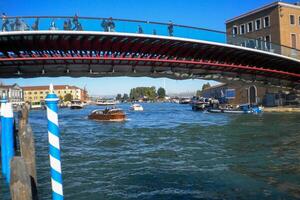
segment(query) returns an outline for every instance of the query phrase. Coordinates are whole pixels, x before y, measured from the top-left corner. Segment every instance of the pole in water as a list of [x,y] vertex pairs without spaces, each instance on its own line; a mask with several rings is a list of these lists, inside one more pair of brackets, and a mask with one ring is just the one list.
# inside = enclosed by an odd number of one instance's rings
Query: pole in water
[[60,135],[58,123],[58,100],[59,100],[56,94],[54,94],[53,90],[53,86],[51,83],[50,88],[50,92],[45,99],[47,108],[48,130],[49,148],[49,152],[51,171],[52,196],[52,200],[62,200],[63,198],[63,190],[62,179],[61,166],[60,145]]
[[6,103],[4,107],[5,109],[5,111],[2,115],[4,119],[4,123],[3,126],[6,142],[5,141],[6,147],[7,165],[7,169],[6,179],[7,183],[10,183],[10,178],[11,164],[10,162],[12,158],[13,158],[15,154],[14,149],[14,135],[13,130],[14,132],[13,123],[14,125],[13,118],[13,113],[12,104],[10,103]]
[[7,154],[6,145],[6,140],[5,136],[6,136],[4,129],[5,130],[4,124],[5,122],[3,115],[2,115],[5,111],[5,104],[7,103],[7,99],[6,99],[5,95],[4,95],[1,100],[1,155],[2,173],[5,178],[7,175],[7,157],[6,152]]

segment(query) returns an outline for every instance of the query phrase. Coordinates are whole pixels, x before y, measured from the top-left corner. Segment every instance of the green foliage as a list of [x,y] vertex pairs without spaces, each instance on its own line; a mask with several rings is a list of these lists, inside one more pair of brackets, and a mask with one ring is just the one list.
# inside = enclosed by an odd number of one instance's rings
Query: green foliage
[[130,98],[129,97],[127,93],[124,93],[123,96],[123,100],[126,101]]
[[159,98],[165,98],[166,94],[166,92],[164,88],[160,87],[157,91],[157,94]]
[[196,96],[199,96],[197,97],[201,96],[201,90],[197,90],[196,92]]
[[154,100],[156,97],[156,88],[154,87],[135,87],[137,88],[132,88],[130,92],[130,99],[134,100],[143,99],[141,98],[146,98],[150,100]]
[[116,100],[121,101],[122,99],[122,95],[121,94],[117,94],[116,99]]
[[72,94],[69,93],[64,96],[64,100],[65,102],[70,101],[74,100],[73,99],[73,98]]
[[207,83],[202,85],[202,91],[211,87],[210,83],[208,81]]

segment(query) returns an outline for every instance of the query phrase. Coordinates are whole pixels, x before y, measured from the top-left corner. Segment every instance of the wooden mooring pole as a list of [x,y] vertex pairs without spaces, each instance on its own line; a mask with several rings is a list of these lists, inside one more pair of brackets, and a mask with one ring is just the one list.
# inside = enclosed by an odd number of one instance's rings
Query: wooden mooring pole
[[26,165],[23,158],[18,156],[15,156],[11,161],[11,175],[10,179],[11,179],[10,183],[10,187],[11,199],[14,200],[32,200],[32,196],[31,183],[30,177],[28,173]]
[[28,122],[29,107],[26,103],[22,108],[21,115],[19,119],[19,129],[18,134],[19,138],[20,150],[21,155],[24,160],[28,173],[31,182],[32,194],[34,199],[37,199],[37,182],[36,169],[35,148],[34,136],[31,128]]

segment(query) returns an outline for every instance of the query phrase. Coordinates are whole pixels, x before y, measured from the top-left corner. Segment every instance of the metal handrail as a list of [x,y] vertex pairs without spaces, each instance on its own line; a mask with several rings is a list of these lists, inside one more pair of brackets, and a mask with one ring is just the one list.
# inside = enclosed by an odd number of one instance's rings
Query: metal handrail
[[[257,49],[274,53],[294,58],[300,59],[300,50],[283,45],[277,44],[272,42],[268,42],[264,40],[259,40],[255,38],[246,37],[239,35],[235,35],[229,34],[223,31],[215,30],[204,28],[185,25],[177,24],[171,22],[167,23],[163,22],[148,21],[142,20],[136,20],[128,19],[114,18],[108,17],[110,18],[100,17],[81,17],[77,16],[78,20],[97,20],[101,21],[106,20],[112,20],[115,22],[120,22],[139,23],[151,25],[159,25],[168,27],[170,25],[174,27],[187,29],[199,31],[203,31],[217,34],[221,34],[225,36],[224,39],[225,39],[224,43],[232,44],[238,46],[245,46],[245,47]],[[74,16],[7,16],[6,18],[7,20],[16,19],[47,19],[51,20],[56,19],[74,19]],[[194,39],[199,39],[197,38],[190,37]],[[277,48],[272,50],[272,47]],[[159,35],[164,35],[162,34],[156,34]]]

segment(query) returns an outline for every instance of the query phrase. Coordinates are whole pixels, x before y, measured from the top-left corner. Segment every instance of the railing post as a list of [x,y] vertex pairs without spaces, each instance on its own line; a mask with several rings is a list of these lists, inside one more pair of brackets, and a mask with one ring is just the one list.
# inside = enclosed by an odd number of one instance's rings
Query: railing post
[[51,171],[52,196],[53,200],[62,200],[63,198],[63,188],[62,181],[61,166],[60,145],[60,135],[58,123],[58,100],[59,100],[56,94],[54,94],[53,90],[53,86],[51,83],[50,88],[50,92],[45,99],[47,108],[48,130],[49,148],[49,152]]
[[14,149],[14,144],[13,121],[13,113],[12,104],[10,103],[4,103],[1,108],[2,122],[2,134],[3,138],[2,138],[4,141],[3,145],[5,153],[5,161],[4,163],[6,175],[5,175],[7,183],[10,183],[10,162],[14,155],[15,154]]
[[5,111],[5,105],[7,102],[7,100],[4,95],[1,100],[1,159],[2,169],[2,173],[4,177],[7,177],[7,156],[6,143],[5,124],[4,126],[5,121],[3,115],[3,114]]

